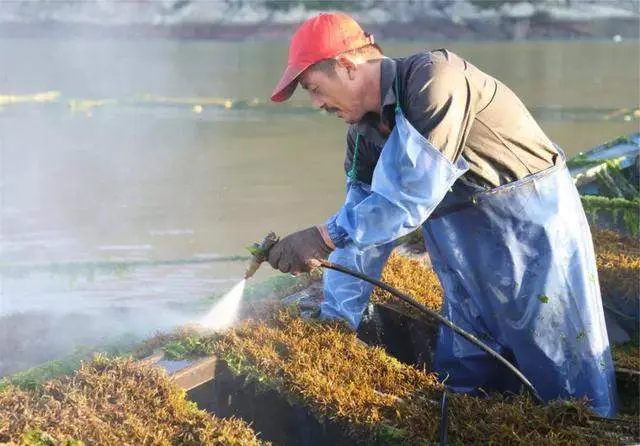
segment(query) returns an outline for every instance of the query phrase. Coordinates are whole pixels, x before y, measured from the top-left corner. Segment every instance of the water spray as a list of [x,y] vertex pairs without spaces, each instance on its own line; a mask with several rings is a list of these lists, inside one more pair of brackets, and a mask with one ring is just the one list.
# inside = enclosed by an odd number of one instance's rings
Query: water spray
[[238,316],[245,287],[246,281],[255,274],[263,262],[268,259],[269,251],[279,240],[274,232],[270,232],[262,241],[253,244],[247,247],[251,255],[250,263],[245,272],[244,278],[237,283],[233,288],[220,299],[215,304],[201,320],[199,324],[208,329],[217,330],[222,330],[231,327],[235,322]]
[[[408,295],[378,280],[364,274],[325,260],[320,260],[320,265],[324,268],[331,269],[354,277],[368,282],[386,291],[407,303],[429,317],[434,318],[483,350],[510,370],[522,383],[530,393],[537,403],[542,404],[543,401],[534,387],[526,377],[512,364],[505,358],[489,346],[470,333],[462,329],[438,313],[427,308]],[[268,257],[269,251],[279,240],[275,233],[271,232],[265,238],[262,242],[253,244],[249,249],[253,257],[245,275],[245,280],[253,276],[259,267]]]

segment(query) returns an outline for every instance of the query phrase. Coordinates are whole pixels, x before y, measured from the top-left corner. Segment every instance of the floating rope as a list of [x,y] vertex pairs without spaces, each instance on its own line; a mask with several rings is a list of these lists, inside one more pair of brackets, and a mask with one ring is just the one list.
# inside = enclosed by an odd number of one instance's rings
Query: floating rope
[[234,256],[215,256],[192,258],[185,258],[158,260],[125,260],[107,261],[96,260],[84,261],[71,261],[40,263],[0,263],[0,274],[16,274],[34,272],[68,272],[88,270],[103,270],[114,271],[125,270],[136,267],[149,267],[179,265],[221,263],[245,261],[249,261],[252,256],[245,256],[238,255]]
[[[306,105],[301,105],[293,103],[279,104],[274,104],[269,101],[258,98],[245,99],[239,98],[211,97],[172,97],[147,94],[134,95],[130,97],[112,98],[76,98],[64,99],[62,93],[58,91],[49,91],[30,94],[0,94],[0,110],[13,106],[22,106],[34,104],[41,105],[64,105],[73,113],[83,113],[90,115],[92,110],[100,108],[121,106],[146,108],[153,107],[182,107],[194,113],[199,114],[208,109],[237,110],[249,109],[275,111],[279,113],[327,113]],[[531,112],[540,119],[545,120],[584,121],[640,120],[640,110],[637,106],[618,108],[577,108],[553,106],[530,107]]]

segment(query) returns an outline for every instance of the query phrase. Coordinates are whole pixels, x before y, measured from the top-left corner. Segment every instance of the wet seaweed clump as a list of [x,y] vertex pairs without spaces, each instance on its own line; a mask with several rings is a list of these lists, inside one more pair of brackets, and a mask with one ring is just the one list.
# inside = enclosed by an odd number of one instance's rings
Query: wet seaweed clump
[[[354,333],[334,322],[315,322],[299,318],[290,311],[281,311],[267,320],[255,321],[249,320],[226,332],[203,340],[216,355],[228,365],[232,372],[258,384],[257,389],[275,390],[287,400],[307,407],[318,419],[338,426],[354,443],[371,444],[433,444],[437,442],[441,419],[441,399],[444,388],[435,375],[402,363],[387,355],[382,348],[368,346],[359,341]],[[449,393],[448,414],[448,436],[451,444],[491,443],[496,444],[618,444],[622,442],[616,430],[605,423],[594,423],[594,418],[583,401],[556,402],[546,406],[536,405],[528,396],[515,396],[509,399],[499,395],[483,398]]]
[[[381,281],[409,295],[430,309],[435,310],[440,310],[442,303],[442,287],[436,274],[425,259],[405,257],[394,251],[389,257],[383,269],[381,277]],[[398,299],[387,292],[375,287],[370,298],[375,302],[380,303],[391,301],[397,301]]]
[[614,361],[617,367],[623,368],[635,371],[640,372],[640,344],[636,340],[622,344],[613,346],[612,350]]
[[196,408],[195,404],[185,400],[185,392],[170,381],[169,377],[162,371],[148,363],[138,363],[131,359],[110,359],[98,355],[89,362],[85,362],[75,374],[50,381],[36,389],[26,390],[11,386],[0,392],[0,442],[40,445],[124,444],[155,445],[181,444],[186,445],[258,445],[262,443],[243,421],[235,419],[219,419]]
[[598,275],[604,299],[609,299],[616,297],[620,297],[630,302],[636,302],[640,296],[640,239],[635,237],[622,236],[612,231],[604,230],[592,230],[596,255]]
[[161,354],[169,359],[173,359],[172,355],[181,358],[202,356],[198,350],[199,344],[199,339],[201,335],[201,330],[199,326],[194,324],[181,326],[170,332],[157,332],[149,338],[136,344],[132,351],[132,356],[137,359],[142,359],[150,356],[155,353]]

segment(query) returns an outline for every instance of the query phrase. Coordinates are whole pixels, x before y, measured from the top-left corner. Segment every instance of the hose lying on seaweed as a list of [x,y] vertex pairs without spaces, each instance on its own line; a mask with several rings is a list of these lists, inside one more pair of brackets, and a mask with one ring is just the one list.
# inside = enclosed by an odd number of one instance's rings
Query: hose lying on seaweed
[[359,272],[351,270],[343,266],[329,262],[321,259],[320,263],[323,267],[341,272],[366,281],[385,290],[408,303],[410,305],[427,315],[434,318],[451,329],[455,332],[476,345],[505,366],[516,375],[516,376],[529,391],[536,402],[542,404],[543,402],[537,391],[527,378],[512,364],[501,355],[486,344],[481,341],[473,335],[462,329],[441,315],[427,308],[411,297],[384,283]]

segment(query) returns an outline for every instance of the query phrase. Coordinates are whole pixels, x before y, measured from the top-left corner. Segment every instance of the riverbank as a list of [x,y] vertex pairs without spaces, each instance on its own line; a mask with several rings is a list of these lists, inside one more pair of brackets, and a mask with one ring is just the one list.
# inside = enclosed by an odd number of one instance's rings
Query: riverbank
[[[511,41],[556,39],[567,40],[593,39],[618,41],[627,40],[636,40],[640,38],[639,18],[608,18],[584,20],[572,19],[558,19],[542,14],[529,17],[499,17],[471,19],[457,21],[424,17],[408,22],[396,20],[365,24],[365,29],[374,34],[378,41]],[[141,23],[107,24],[47,20],[34,22],[4,22],[0,28],[0,38],[47,38],[134,39],[199,39],[229,41],[287,41],[300,23],[281,23],[268,21],[255,23],[218,23],[186,22],[174,24],[155,24]]]

